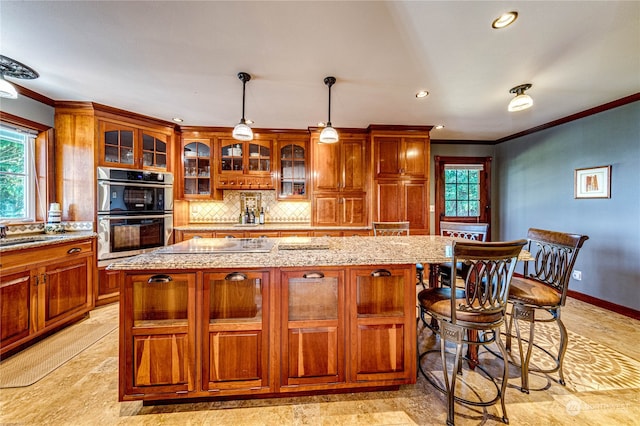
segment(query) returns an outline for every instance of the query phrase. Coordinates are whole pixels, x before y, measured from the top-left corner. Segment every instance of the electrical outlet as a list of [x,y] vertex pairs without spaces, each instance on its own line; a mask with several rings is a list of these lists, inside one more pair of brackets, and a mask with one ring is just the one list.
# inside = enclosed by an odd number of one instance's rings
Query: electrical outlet
[[433,213],[434,211],[435,213],[435,205],[430,205],[429,210],[429,211]]
[[582,272],[578,270],[574,270],[572,274],[572,276],[574,279],[579,281],[582,280]]

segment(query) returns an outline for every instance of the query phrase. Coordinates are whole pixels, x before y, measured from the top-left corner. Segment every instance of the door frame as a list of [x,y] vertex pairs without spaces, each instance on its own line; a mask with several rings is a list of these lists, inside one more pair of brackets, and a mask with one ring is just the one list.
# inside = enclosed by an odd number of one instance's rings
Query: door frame
[[[440,222],[442,217],[444,217],[444,168],[446,164],[483,164],[483,175],[481,178],[480,196],[481,208],[480,222],[490,223],[487,235],[487,241],[491,241],[491,167],[492,157],[488,156],[484,157],[442,156],[434,156],[435,194],[435,234],[440,235]],[[472,218],[457,217],[455,221],[474,223],[479,220]]]

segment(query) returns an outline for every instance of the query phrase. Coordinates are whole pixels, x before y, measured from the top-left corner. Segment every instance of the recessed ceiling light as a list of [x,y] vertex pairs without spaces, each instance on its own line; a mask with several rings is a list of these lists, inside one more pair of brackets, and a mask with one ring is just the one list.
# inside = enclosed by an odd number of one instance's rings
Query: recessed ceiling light
[[434,128],[435,130],[439,130],[444,128],[445,126],[441,124],[437,124],[439,125],[435,125]]
[[517,11],[513,11],[504,13],[499,17],[494,20],[492,24],[492,28],[497,29],[501,29],[506,27],[513,23],[517,19],[518,15]]
[[424,98],[428,96],[429,94],[429,92],[425,90],[420,90],[422,91],[417,92],[415,96],[417,97],[415,98]]
[[318,122],[317,125],[319,127],[325,127],[326,125],[326,123],[324,122]]
[[254,121],[249,119],[247,119],[244,121],[248,124],[254,124]]
[[180,123],[184,121],[183,119],[178,117],[174,117],[172,120],[177,123]]

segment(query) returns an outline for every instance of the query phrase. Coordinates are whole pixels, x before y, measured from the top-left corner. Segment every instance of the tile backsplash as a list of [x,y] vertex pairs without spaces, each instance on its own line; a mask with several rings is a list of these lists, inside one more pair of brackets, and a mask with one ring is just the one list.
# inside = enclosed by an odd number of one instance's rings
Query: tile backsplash
[[[7,226],[7,235],[18,235],[35,233],[44,232],[45,228],[45,223],[25,223],[23,224],[12,224]],[[70,222],[63,221],[61,224],[64,230],[68,232],[73,231],[93,231],[93,222],[82,222],[78,221]]]
[[260,205],[264,208],[265,216],[265,222],[292,223],[311,223],[311,205],[309,201],[297,201],[293,202],[277,201],[275,191],[232,191],[226,190],[222,201],[191,201],[189,207],[189,215],[191,223],[237,223],[241,209],[243,195],[249,194],[254,198],[256,193],[260,195]]

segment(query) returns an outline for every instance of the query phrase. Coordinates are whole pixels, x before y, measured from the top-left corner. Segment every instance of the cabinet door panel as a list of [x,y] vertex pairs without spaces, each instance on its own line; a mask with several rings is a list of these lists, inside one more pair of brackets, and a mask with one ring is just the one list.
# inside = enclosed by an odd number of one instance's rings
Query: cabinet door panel
[[343,173],[344,175],[342,187],[342,191],[366,191],[366,172],[367,170],[365,156],[365,147],[364,140],[360,139],[345,139],[342,143],[342,153]]
[[401,148],[401,137],[377,137],[375,146],[376,152],[376,177],[395,176],[400,174],[401,162],[400,156]]
[[387,373],[402,372],[404,369],[404,328],[402,324],[384,324],[382,325],[360,325],[358,328],[357,374]]
[[187,384],[189,372],[188,339],[186,334],[174,334],[133,336],[134,360],[134,386],[150,386]]
[[377,221],[385,222],[386,221],[391,222],[404,221],[401,207],[403,203],[402,195],[402,182],[391,181],[389,182],[377,182],[376,187]]
[[426,173],[429,149],[427,147],[428,139],[422,138],[405,138],[405,150],[404,155],[405,157],[403,174],[416,178],[427,179],[428,177]]
[[338,191],[341,185],[340,166],[340,144],[321,144],[312,140],[314,152],[313,182],[315,191]]
[[428,224],[429,220],[428,211],[428,181],[423,181],[421,182],[410,182],[404,183],[405,216],[406,220],[410,222],[410,228],[428,230]]
[[365,226],[367,223],[366,195],[363,193],[358,193],[354,194],[344,194],[341,201],[342,201],[340,225],[355,226]]
[[88,301],[88,290],[87,286],[88,268],[86,259],[79,259],[74,261],[48,267],[45,272],[46,300],[45,323],[56,320],[60,316],[76,309],[81,309],[85,307]]
[[[262,364],[262,333],[258,330],[253,331],[225,332],[214,332],[209,334],[210,343],[210,351],[209,368],[211,380],[216,382],[233,381],[259,380],[263,377]],[[243,383],[243,388],[247,385]]]
[[338,355],[338,331],[337,327],[322,327],[318,328],[306,328],[290,329],[288,333],[288,342],[289,342],[288,353],[289,357],[288,374],[289,379],[294,378],[314,378],[330,376],[334,377],[338,375],[338,368],[339,364]]
[[318,194],[314,196],[314,209],[313,207],[314,223],[317,226],[335,226],[340,223],[338,209],[338,204],[339,200],[336,194]]
[[27,270],[26,272],[2,276],[0,283],[0,313],[1,317],[0,321],[0,346],[4,346],[21,338],[28,336],[30,327],[29,314],[31,294],[30,275]]

